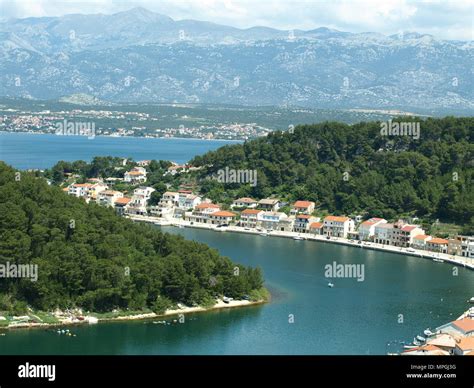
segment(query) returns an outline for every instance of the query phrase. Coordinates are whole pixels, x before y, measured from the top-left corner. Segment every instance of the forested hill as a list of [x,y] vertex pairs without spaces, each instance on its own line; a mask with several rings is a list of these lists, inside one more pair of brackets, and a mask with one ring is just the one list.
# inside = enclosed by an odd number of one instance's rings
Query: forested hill
[[291,200],[304,199],[316,201],[329,211],[350,214],[367,211],[369,215],[390,218],[407,213],[433,219],[444,220],[464,225],[473,223],[474,211],[474,192],[473,188],[474,164],[474,118],[459,118],[447,117],[439,119],[404,118],[403,120],[420,122],[420,139],[408,136],[381,136],[381,122],[360,123],[351,126],[335,122],[297,126],[292,133],[274,132],[267,137],[237,145],[227,146],[193,159],[191,163],[198,166],[207,166],[202,176],[208,176],[225,167],[240,169],[256,169],[258,173],[258,182],[256,186],[231,184],[224,186],[212,180],[203,187],[209,192],[215,193],[219,190],[234,190],[233,196],[251,195],[260,198],[274,194]]
[[137,310],[147,308],[160,312],[179,302],[189,305],[200,304],[211,305],[219,294],[237,298],[247,294],[254,295],[262,286],[263,281],[260,270],[237,266],[229,260],[203,244],[185,240],[181,237],[165,234],[146,225],[135,224],[129,220],[116,216],[112,210],[93,204],[88,205],[81,200],[64,194],[59,187],[48,186],[45,180],[23,172],[19,175],[11,168],[0,161],[0,264],[38,264],[38,280],[4,278],[0,279],[0,311],[12,311],[19,312],[26,309],[27,304],[37,309],[48,310],[55,308],[80,307],[93,311],[109,311],[115,308],[127,308]]

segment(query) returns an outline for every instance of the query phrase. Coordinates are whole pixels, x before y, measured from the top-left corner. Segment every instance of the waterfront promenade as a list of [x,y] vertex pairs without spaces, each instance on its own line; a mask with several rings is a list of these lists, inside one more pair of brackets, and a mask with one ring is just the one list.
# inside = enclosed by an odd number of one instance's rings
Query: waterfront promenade
[[333,237],[329,239],[325,236],[306,233],[301,233],[286,231],[279,231],[263,232],[260,230],[236,226],[220,227],[218,228],[214,225],[186,221],[181,219],[167,219],[150,216],[129,215],[128,218],[134,221],[151,223],[162,226],[167,226],[186,227],[212,230],[218,233],[229,232],[259,235],[266,234],[261,238],[270,237],[277,237],[306,240],[307,241],[319,241],[319,242],[340,244],[354,247],[355,248],[377,250],[418,257],[431,260],[435,259],[437,263],[441,261],[474,270],[474,259],[442,253],[399,247],[395,246],[378,244],[373,242],[362,241],[352,240],[343,238]]

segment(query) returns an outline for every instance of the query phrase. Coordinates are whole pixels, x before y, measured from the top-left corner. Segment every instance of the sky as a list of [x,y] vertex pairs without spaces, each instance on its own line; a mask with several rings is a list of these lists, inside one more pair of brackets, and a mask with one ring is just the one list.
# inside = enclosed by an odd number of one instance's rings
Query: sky
[[243,28],[255,26],[266,26],[285,30],[300,29],[306,30],[323,27],[352,32],[377,32],[389,35],[407,31],[429,34],[441,39],[473,40],[474,14],[474,0],[435,0],[431,1],[389,0],[252,0],[141,0],[134,1],[112,0],[81,1],[72,0],[0,0],[0,14],[2,18],[18,18],[48,16],[58,16],[74,13],[99,13],[110,14],[138,7],[169,16],[176,20],[185,19],[201,20]]

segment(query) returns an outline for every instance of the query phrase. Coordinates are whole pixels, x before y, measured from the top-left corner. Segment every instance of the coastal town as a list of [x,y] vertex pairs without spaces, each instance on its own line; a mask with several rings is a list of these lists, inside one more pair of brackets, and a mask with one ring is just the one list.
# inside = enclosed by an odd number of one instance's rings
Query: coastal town
[[[189,188],[181,188],[176,191],[165,191],[156,204],[150,204],[150,199],[156,190],[147,185],[147,167],[151,161],[143,160],[137,162],[135,166],[124,173],[123,178],[115,177],[100,177],[87,179],[85,183],[68,183],[62,190],[70,195],[105,206],[114,208],[117,214],[139,221],[150,222],[159,225],[172,225],[180,227],[191,227],[211,229],[222,232],[226,231],[257,234],[263,236],[274,236],[287,237],[296,240],[316,240],[356,246],[363,248],[384,250],[402,254],[429,258],[436,262],[449,262],[469,268],[474,270],[474,236],[457,235],[450,238],[442,238],[430,235],[416,222],[416,218],[390,221],[382,218],[330,214],[323,217],[315,215],[316,203],[303,199],[290,204],[273,197],[258,200],[249,197],[237,198],[229,206],[215,203]],[[200,168],[188,165],[180,165],[173,163],[168,168],[164,175],[192,172]],[[126,193],[113,188],[119,183],[127,183],[134,190]],[[71,174],[69,181],[82,177]],[[290,210],[284,213],[283,208]]]
[[[68,124],[81,125],[89,136],[134,137],[161,138],[190,138],[206,140],[220,139],[231,140],[247,140],[267,135],[271,129],[254,122],[222,122],[218,121],[205,123],[200,123],[198,119],[190,117],[185,114],[152,114],[144,112],[95,109],[83,109],[79,108],[59,110],[54,111],[49,109],[34,111],[11,109],[3,109],[0,104],[0,131],[14,133],[69,135],[68,133],[58,132],[58,125],[65,127],[64,123]],[[83,135],[83,133],[71,132],[70,135]]]

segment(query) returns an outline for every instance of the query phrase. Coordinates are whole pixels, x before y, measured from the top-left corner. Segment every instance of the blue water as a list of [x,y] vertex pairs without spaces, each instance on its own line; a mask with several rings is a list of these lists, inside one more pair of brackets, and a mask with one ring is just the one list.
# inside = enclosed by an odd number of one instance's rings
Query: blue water
[[[435,263],[430,260],[321,242],[299,241],[280,238],[217,232],[196,229],[165,227],[164,230],[206,243],[238,263],[262,267],[273,300],[266,305],[187,315],[185,323],[166,326],[145,322],[111,323],[72,328],[77,337],[60,336],[49,330],[37,330],[9,332],[6,337],[0,337],[0,354],[273,354],[385,354],[398,349],[392,341],[408,341],[428,327],[433,328],[456,318],[468,308],[467,299],[474,294],[474,273],[461,267],[458,276],[453,276],[452,265]],[[333,279],[334,288],[328,288],[324,266],[333,262],[365,264],[365,279],[361,283],[354,279]],[[401,313],[404,323],[399,323]]]
[[174,161],[178,163],[187,162],[195,156],[220,147],[224,145],[236,143],[236,141],[217,140],[146,138],[136,138],[96,137],[92,139],[81,136],[64,136],[0,132],[0,160],[19,169],[38,168],[42,169],[51,167],[60,160],[69,161],[82,160],[89,161],[95,156],[107,156],[130,157],[136,160],[150,159]]

